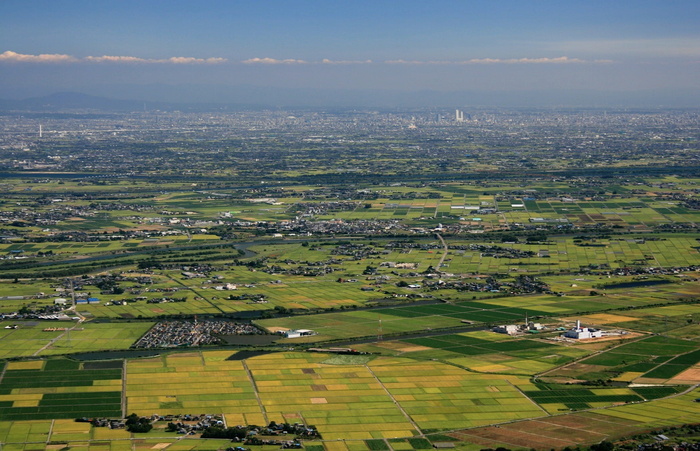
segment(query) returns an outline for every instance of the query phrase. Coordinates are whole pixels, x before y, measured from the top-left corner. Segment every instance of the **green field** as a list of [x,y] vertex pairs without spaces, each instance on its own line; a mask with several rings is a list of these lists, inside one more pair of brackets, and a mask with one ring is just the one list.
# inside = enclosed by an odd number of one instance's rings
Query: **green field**
[[42,363],[42,367],[23,370],[22,366],[28,366],[23,362],[6,364],[3,377],[0,383],[0,417],[3,421],[104,416],[105,417],[118,417],[122,415],[121,402],[121,386],[122,368],[90,369],[70,360],[60,359],[35,362]]
[[[410,182],[360,182],[344,188],[311,183],[239,188],[233,181],[164,181],[160,186],[119,178],[100,186],[78,181],[37,183],[11,179],[4,183],[3,211],[6,215],[33,212],[53,217],[46,227],[24,221],[4,222],[6,238],[0,245],[0,313],[6,314],[0,329],[0,357],[5,359],[0,384],[0,446],[13,450],[80,448],[120,451],[138,449],[207,450],[228,448],[229,441],[207,441],[165,432],[163,421],[145,436],[72,422],[75,417],[220,413],[229,425],[299,422],[317,426],[324,440],[304,445],[313,451],[426,450],[435,442],[454,441],[460,449],[511,448],[517,434],[536,429],[546,438],[523,448],[550,449],[599,442],[603,437],[699,420],[691,388],[700,382],[698,235],[699,212],[690,201],[697,198],[698,178],[636,176]],[[70,360],[77,353],[126,350],[158,320],[241,316],[268,330],[311,329],[317,334],[267,345],[258,356],[243,353],[254,348],[168,349],[149,359],[114,353],[108,361]],[[604,340],[562,340],[562,330],[578,321],[606,332]],[[489,331],[493,325],[523,324],[526,319],[545,325],[541,332],[511,337]],[[304,352],[307,347],[350,346],[368,355],[341,355]],[[63,321],[40,319],[53,309],[56,297],[68,300]],[[461,158],[459,164],[496,172],[495,162]],[[297,218],[327,228],[327,233],[304,233]],[[396,162],[380,155],[371,164],[387,169]],[[404,163],[420,172],[415,161]],[[77,303],[90,296],[99,301]]]

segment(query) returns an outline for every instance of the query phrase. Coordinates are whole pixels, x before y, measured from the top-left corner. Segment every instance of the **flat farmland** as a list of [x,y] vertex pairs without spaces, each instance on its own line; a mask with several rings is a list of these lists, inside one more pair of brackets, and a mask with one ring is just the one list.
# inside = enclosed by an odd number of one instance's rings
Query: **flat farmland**
[[457,431],[450,433],[454,438],[485,447],[501,446],[505,445],[516,448],[550,449],[577,446],[583,443],[598,443],[603,440],[614,440],[621,437],[638,434],[665,425],[698,423],[700,412],[692,408],[692,402],[700,393],[696,390],[687,394],[674,398],[657,400],[648,403],[627,405],[578,413],[567,414],[503,424],[498,428],[488,427]]
[[[26,357],[36,355],[47,356],[93,351],[127,349],[153,325],[149,322],[119,323],[95,323],[85,322],[78,325],[75,321],[10,321],[6,320],[0,323],[0,357],[8,358],[15,357]],[[5,329],[4,326],[17,326],[16,329]]]
[[60,335],[56,341],[52,343],[38,354],[42,356],[49,355],[107,350],[114,350],[127,349],[154,325],[150,322],[114,323],[96,323],[86,322],[79,325],[76,329]]
[[530,375],[546,371],[586,355],[590,352],[576,347],[534,339],[514,339],[508,336],[489,332],[472,332],[460,334],[411,339],[379,345],[391,349],[397,349],[413,358],[426,359],[439,355],[440,359],[480,373],[500,373]]
[[574,314],[593,314],[598,311],[616,308],[641,307],[659,302],[652,296],[636,297],[626,293],[612,294],[604,296],[561,296],[542,295],[503,297],[460,302],[390,307],[367,311],[363,310],[321,314],[312,316],[303,316],[260,320],[255,322],[264,328],[312,329],[320,335],[301,339],[303,342],[379,335],[380,329],[383,335],[405,332],[419,332],[434,329],[464,325],[463,320],[485,325],[512,324],[523,322],[526,316],[561,317]]
[[[39,243],[22,243],[0,244],[0,254],[17,254],[21,256],[27,256],[42,253],[50,253],[50,258],[81,255],[99,254],[118,251],[131,250],[138,250],[142,248],[163,248],[167,246],[180,245],[195,242],[203,243],[209,241],[217,241],[218,237],[212,235],[200,234],[188,237],[185,233],[173,235],[163,238],[116,240],[108,240],[92,242],[58,243],[53,242]],[[129,225],[121,223],[105,224],[105,220],[94,221],[83,221],[71,224],[71,228],[76,226],[83,229],[95,229],[115,227],[129,227]]]
[[694,341],[686,340],[663,336],[647,336],[629,343],[619,345],[611,349],[582,360],[573,365],[560,368],[548,373],[547,376],[577,379],[610,378],[630,383],[634,382],[660,384],[693,384],[696,375],[685,381],[673,381],[672,378],[681,373],[692,368],[700,362],[700,345]]
[[[633,310],[624,313],[628,316],[633,319],[620,322],[609,323],[616,326],[655,333],[662,333],[671,337],[693,339],[696,335],[693,325],[700,320],[700,305],[692,303],[686,303],[659,307],[652,307]],[[690,297],[697,295],[696,290],[685,290],[684,288],[682,295]]]
[[324,438],[332,440],[337,438],[358,439],[417,435],[418,431],[387,394],[380,383],[364,365],[326,365],[322,363],[326,356],[282,353],[250,358],[247,363],[254,377],[265,410],[271,419],[278,418],[290,421],[302,418],[309,424],[316,425]]
[[233,352],[218,353],[214,352],[208,353],[206,358],[200,351],[181,354],[171,354],[147,359],[131,360],[127,363],[126,380],[127,409],[131,412],[162,412],[162,414],[191,414],[205,411],[211,413],[224,414],[233,413],[246,416],[246,423],[261,424],[259,408],[252,385],[241,362],[224,360]]
[[391,365],[383,365],[379,359],[368,364],[372,371],[401,406],[423,430],[453,429],[466,426],[470,427],[498,422],[541,416],[545,413],[524,396],[515,386],[520,378],[513,376],[502,376],[470,374],[456,367],[431,363],[403,362]]
[[[75,416],[223,414],[227,425],[299,422],[319,427],[325,441],[304,444],[311,451],[416,450],[457,438],[461,450],[582,447],[609,438],[697,420],[696,386],[700,381],[699,311],[700,273],[697,111],[644,108],[610,110],[470,108],[466,121],[453,121],[436,109],[216,111],[68,112],[38,110],[0,115],[4,127],[0,261],[0,359],[0,446],[13,451],[76,449],[119,451],[225,449],[232,443],[167,433],[161,420],[149,434],[135,434],[73,422]],[[312,329],[318,334],[259,345],[238,344],[123,352],[156,321],[250,317],[269,330]],[[601,340],[570,340],[560,336],[577,322],[604,331]],[[547,327],[512,337],[489,332],[490,325],[522,325],[531,320]],[[304,352],[310,347],[348,346],[368,353],[353,355]],[[115,360],[81,362],[64,357],[76,353],[75,359],[110,358]],[[59,311],[70,321],[44,321]],[[48,133],[37,139],[35,131],[40,120]]]
[[674,202],[657,201],[653,199],[633,198],[622,201],[597,201],[570,199],[565,200],[549,198],[550,199],[530,199],[523,201],[519,199],[514,204],[523,203],[524,207],[513,207],[513,202],[499,202],[499,210],[503,212],[510,222],[526,223],[535,218],[543,218],[547,220],[556,220],[565,219],[578,226],[584,226],[588,224],[600,223],[632,228],[639,226],[651,227],[655,224],[664,223],[692,223],[698,221],[698,212],[680,207]]
[[499,246],[523,251],[534,251],[536,255],[528,258],[496,259],[468,251],[460,255],[454,253],[449,264],[449,271],[485,273],[516,271],[538,273],[565,270],[577,270],[582,267],[605,264],[611,268],[619,268],[648,261],[660,266],[688,266],[700,264],[700,257],[693,237],[669,237],[661,241],[650,241],[638,242],[632,239],[596,240],[592,242],[575,243],[573,239],[554,239],[545,243],[529,244],[499,244]]
[[255,323],[265,328],[306,329],[312,329],[319,335],[284,341],[289,343],[300,342],[310,342],[333,339],[347,339],[355,337],[370,337],[380,335],[380,324],[382,334],[387,334],[430,330],[442,327],[458,326],[462,324],[458,318],[448,318],[438,315],[418,315],[408,320],[404,317],[388,314],[383,309],[379,311],[348,311],[340,313],[328,313],[305,317],[306,316],[260,320]]
[[[225,264],[215,272],[216,278],[184,277],[180,271],[163,269],[152,271],[149,283],[120,282],[121,293],[100,295],[98,303],[77,305],[79,312],[87,317],[130,318],[151,318],[168,315],[216,314],[279,308],[302,310],[320,310],[364,305],[376,299],[421,294],[460,301],[475,298],[482,299],[493,294],[486,292],[447,290],[434,291],[396,285],[400,282],[422,285],[424,271],[437,264],[442,255],[441,245],[435,240],[420,240],[423,248],[393,249],[391,240],[372,242],[357,242],[372,251],[367,253],[339,252],[341,245],[266,244],[253,247],[266,262],[264,270],[232,265],[236,253],[216,252]],[[537,244],[477,242],[448,239],[449,250],[443,267],[445,280],[480,283],[477,274],[508,274],[512,279],[519,275],[574,271],[587,267],[605,265],[613,269],[643,262],[666,266],[688,266],[700,264],[694,238],[680,235],[643,240],[604,238],[576,244],[572,238],[558,238]],[[687,278],[666,276],[667,284],[643,288],[647,296],[640,300],[637,288],[615,288],[612,282],[609,288],[599,280],[577,282],[573,276],[543,276],[555,290],[581,297],[595,291],[606,294],[606,299],[591,297],[575,306],[576,297],[556,300],[557,305],[547,307],[553,314],[569,307],[570,312],[592,311],[604,305],[638,306],[640,302],[666,301],[671,297],[690,298],[700,294],[697,284],[692,284],[692,272]],[[2,305],[8,311],[28,306],[49,306],[53,299],[44,295],[34,300],[38,293],[50,292],[57,283],[44,281],[41,285],[0,283],[0,294],[20,294],[27,299],[11,299]],[[472,244],[513,254],[518,258],[498,258],[487,252],[468,249]],[[249,296],[265,296],[266,303],[252,303]],[[319,266],[325,268],[320,274],[314,273]],[[371,267],[371,279],[364,273]],[[408,264],[412,269],[396,268]],[[619,277],[622,282],[631,277]],[[96,289],[87,285],[86,290]]]
[[41,367],[33,362],[6,363],[3,377],[0,383],[0,420],[26,420],[39,419],[89,417],[95,416],[118,417],[122,416],[121,405],[121,383],[122,373],[119,360],[113,366],[106,368],[88,364],[82,365],[74,361],[63,359],[43,361]]
[[617,418],[626,419],[642,423],[644,427],[648,427],[669,426],[682,423],[696,423],[700,422],[700,412],[693,403],[700,395],[700,390],[696,389],[677,397],[655,401],[649,404],[636,404],[597,411],[596,414]]
[[545,415],[544,411],[522,395],[515,385],[528,386],[527,379],[513,376],[477,375],[456,367],[434,362],[420,363],[407,359],[377,358],[366,364],[355,364],[331,358],[325,354],[273,353],[241,360],[227,360],[231,354],[223,351],[173,354],[128,362],[126,380],[127,409],[138,413],[157,412],[161,414],[203,412],[225,414],[228,424],[302,421],[317,426],[325,439],[365,439],[415,436],[425,430],[442,430]]

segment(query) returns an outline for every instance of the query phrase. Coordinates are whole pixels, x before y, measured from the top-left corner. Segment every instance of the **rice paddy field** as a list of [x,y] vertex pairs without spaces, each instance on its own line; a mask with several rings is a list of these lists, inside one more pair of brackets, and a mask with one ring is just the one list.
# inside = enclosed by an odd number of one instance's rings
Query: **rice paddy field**
[[[57,243],[48,242],[44,243],[10,243],[0,244],[0,254],[16,254],[20,256],[32,254],[49,252],[57,256],[83,256],[100,253],[129,250],[138,250],[144,248],[174,246],[220,240],[217,236],[205,234],[197,234],[189,236],[183,233],[179,235],[174,235],[163,238],[135,239],[102,241],[95,242]],[[90,229],[104,229],[103,224],[91,224],[83,224],[83,226]]]
[[516,449],[531,447],[537,449],[544,449],[574,447],[581,443],[596,443],[621,437],[639,434],[665,425],[698,423],[700,411],[693,408],[693,401],[700,393],[698,389],[677,397],[657,400],[649,403],[635,404],[548,417],[500,425],[499,428],[488,427],[454,432],[449,434],[454,440],[463,440],[478,446],[495,448],[501,446]]
[[[564,445],[598,441],[659,426],[700,421],[700,411],[693,411],[697,390],[678,395],[685,387],[591,388],[563,389],[531,382],[528,376],[481,374],[446,363],[402,357],[332,356],[320,353],[279,352],[247,357],[226,351],[178,352],[147,359],[79,364],[66,359],[7,362],[0,386],[3,417],[0,421],[0,442],[14,450],[60,443],[64,446],[82,446],[119,449],[159,446],[184,450],[211,449],[224,441],[188,439],[181,442],[181,436],[164,432],[162,423],[146,436],[73,422],[72,418],[100,405],[104,416],[121,417],[121,399],[124,394],[127,411],[141,414],[222,413],[228,425],[276,422],[301,422],[318,427],[323,440],[305,443],[310,447],[355,450],[391,449],[400,450],[427,448],[432,442],[453,441],[466,448],[496,444],[542,447],[544,443]],[[471,337],[470,346],[516,342]]]
[[538,339],[513,339],[505,335],[488,332],[472,332],[459,334],[437,336],[429,338],[420,338],[380,343],[375,346],[418,359],[438,358],[443,361],[480,373],[517,374],[525,376],[541,373],[587,355],[590,351],[574,346]]
[[84,322],[79,324],[75,322],[39,321],[19,321],[6,319],[0,323],[0,358],[10,358],[40,356],[59,355],[93,351],[126,349],[130,346],[154,324],[147,322],[121,323],[117,324]]
[[[203,278],[183,276],[182,270],[156,269],[149,272],[150,282],[146,285],[132,281],[121,281],[119,293],[96,294],[97,287],[86,287],[99,301],[77,306],[79,312],[89,318],[150,318],[171,315],[218,314],[271,310],[277,307],[301,311],[313,311],[366,306],[384,299],[419,295],[428,297],[459,301],[492,297],[494,293],[448,289],[410,288],[397,286],[398,281],[421,286],[426,269],[437,265],[444,255],[437,240],[417,239],[418,247],[406,249],[392,248],[392,240],[357,241],[369,251],[358,256],[342,250],[342,242],[308,245],[298,242],[286,244],[263,244],[250,247],[265,264],[265,268],[254,270],[239,263],[239,254],[232,248],[189,251],[180,257],[184,263],[201,252],[218,263],[214,272]],[[605,303],[637,305],[639,286],[624,287],[625,282],[635,283],[632,276],[617,277],[613,280],[603,280],[600,276],[582,277],[576,275],[581,268],[623,268],[642,264],[663,267],[687,267],[700,264],[696,238],[692,235],[657,235],[651,239],[605,238],[581,242],[573,237],[559,237],[535,244],[448,239],[449,247],[442,268],[445,281],[464,281],[483,284],[488,274],[498,274],[506,282],[524,275],[539,275],[554,291],[580,297],[596,292],[606,295]],[[20,309],[52,306],[54,298],[66,295],[55,291],[64,281],[44,277],[36,281],[21,280],[0,282],[0,312],[9,313]],[[657,285],[644,287],[648,300],[696,297],[700,292],[692,273],[660,276]],[[593,305],[575,310],[594,309],[600,298],[590,297],[581,303]],[[128,275],[134,268],[127,266],[120,271],[107,271],[111,276]],[[499,249],[501,253],[511,254],[514,258],[502,258],[483,249]],[[326,268],[319,274],[305,274],[318,266]],[[251,302],[251,296],[263,296],[266,303]],[[374,268],[372,279],[363,274],[369,267]],[[138,257],[142,260],[152,258],[145,254]],[[184,302],[172,302],[169,298],[177,298]]]
[[[75,417],[220,413],[229,425],[299,422],[316,426],[324,440],[305,443],[310,451],[410,450],[431,448],[434,442],[452,441],[465,450],[500,447],[545,449],[571,447],[668,425],[699,421],[700,339],[698,332],[700,287],[695,267],[700,264],[697,232],[700,212],[679,200],[693,195],[698,180],[668,177],[618,185],[613,194],[581,196],[569,182],[543,181],[525,191],[520,183],[446,183],[417,186],[357,186],[357,193],[346,190],[347,204],[336,210],[325,186],[299,186],[276,190],[272,196],[247,196],[228,188],[215,195],[190,184],[169,183],[123,201],[114,209],[114,199],[138,187],[122,180],[104,188],[105,200],[89,201],[70,194],[93,192],[78,183],[31,185],[37,194],[67,197],[34,207],[39,211],[66,212],[49,227],[6,224],[8,232],[30,231],[31,240],[7,239],[1,243],[0,313],[50,309],[58,296],[72,300],[67,277],[99,302],[75,304],[66,322],[4,318],[0,326],[0,447],[13,450],[78,448],[115,451],[140,449],[211,450],[229,448],[229,441],[203,440],[166,433],[162,423],[145,436],[73,422]],[[255,357],[237,350],[182,349],[152,357],[80,362],[63,357],[82,352],[128,349],[158,318],[239,315],[257,316],[256,324],[269,330],[311,329],[318,334],[298,339],[282,339]],[[289,221],[306,214],[310,221],[395,221],[407,227],[395,236],[288,236],[275,238],[255,221]],[[610,333],[602,340],[562,341],[558,328],[571,328],[577,320]],[[490,325],[522,324],[527,318],[547,326],[541,333],[511,337],[488,331]],[[22,183],[7,183],[3,209],[16,213],[32,195]],[[509,294],[507,284],[515,284],[523,275],[547,284],[547,292]],[[369,354],[352,356],[302,352],[309,346],[350,346]],[[537,239],[501,239],[500,233],[512,228],[547,227]],[[93,241],[52,241],[51,237],[65,232],[97,236]],[[481,287],[495,280],[504,288],[467,289],[443,286],[458,282]],[[214,233],[220,226],[233,228],[226,240]],[[444,228],[447,252],[433,231]],[[667,272],[636,274],[640,268],[661,268]],[[113,280],[118,290],[105,289],[100,278]],[[66,214],[73,210],[94,210],[86,214]],[[451,226],[462,227],[459,235],[449,232]]]
[[90,417],[98,416],[113,417],[120,417],[122,413],[121,403],[122,369],[118,361],[112,365],[83,365],[71,360],[62,359],[58,360],[10,362],[6,363],[0,385],[0,421]]
[[[450,183],[422,188],[398,186],[390,187],[365,186],[350,202],[355,202],[356,208],[317,214],[318,219],[400,220],[419,227],[431,219],[463,222],[478,230],[500,229],[505,224],[525,224],[552,221],[580,226],[603,224],[630,230],[648,230],[659,224],[697,224],[698,213],[675,200],[670,200],[665,194],[682,193],[692,190],[693,180],[669,177],[662,180],[647,179],[647,189],[642,191],[635,184],[619,185],[615,188],[624,196],[609,195],[605,198],[568,196],[564,193],[574,191],[569,184],[543,181],[533,185],[529,194],[522,194],[522,187],[505,181],[496,187],[478,186],[474,183]],[[186,184],[166,183],[157,190],[125,181],[98,188],[106,195],[113,195],[121,190],[141,193],[142,199],[121,200],[127,208],[115,210],[98,202],[90,202],[69,195],[38,209],[63,209],[92,207],[96,212],[86,215],[69,215],[54,226],[59,230],[121,230],[138,229],[162,230],[171,225],[170,220],[192,219],[202,221],[216,220],[222,215],[243,221],[276,221],[293,219],[300,211],[299,202],[310,202],[305,195],[314,191],[316,187],[296,186],[271,196],[247,197],[222,187],[217,197]],[[65,183],[51,192],[51,196],[61,196],[62,192],[73,194],[96,189],[73,183]],[[21,201],[29,197],[24,186],[8,183],[6,192]],[[41,196],[48,185],[32,187],[32,195]],[[496,209],[488,214],[479,209]],[[367,193],[372,193],[371,200],[366,200]],[[8,208],[22,208],[9,203]],[[667,186],[662,190],[654,184]],[[563,193],[559,195],[547,195],[554,192]],[[166,192],[169,186],[174,191]],[[504,194],[511,191],[519,194]]]
[[[270,330],[289,329],[313,329],[318,335],[302,338],[303,342],[350,339],[350,337],[391,336],[395,334],[411,332],[423,332],[450,327],[465,326],[465,322],[484,327],[491,325],[519,323],[524,321],[526,316],[543,318],[543,322],[568,326],[578,319],[588,320],[588,324],[613,328],[618,327],[646,332],[660,332],[659,327],[666,323],[666,331],[672,331],[674,324],[670,318],[675,318],[676,326],[686,325],[698,312],[698,303],[677,301],[681,290],[686,290],[688,297],[699,290],[697,283],[689,282],[679,282],[648,287],[623,289],[609,289],[602,293],[590,293],[587,289],[582,296],[577,287],[572,295],[563,296],[547,295],[534,295],[484,298],[471,300],[388,307],[369,310],[347,310],[328,313],[259,320],[257,324]],[[680,303],[665,307],[644,307],[669,302],[669,297]],[[564,280],[572,280],[571,276],[561,277],[559,284]],[[648,323],[654,321],[654,327],[646,327]]]
[[576,365],[562,367],[546,374],[551,377],[562,377],[574,379],[592,376],[606,378],[611,378],[620,382],[642,384],[685,384],[692,385],[700,382],[698,378],[698,369],[700,369],[700,346],[697,341],[655,335],[646,336],[632,342],[618,346],[607,351],[579,361]]
[[[380,357],[363,364],[335,364],[324,354],[273,353],[242,360],[225,360],[225,352],[184,354],[129,363],[127,367],[127,410],[139,412],[185,413],[203,411],[226,414],[228,424],[280,422],[302,422],[315,425],[326,440],[343,439],[347,440],[417,436],[426,431],[453,429],[544,415],[544,411],[524,396],[516,386],[527,385],[527,377],[474,375],[458,367],[437,363],[421,363],[412,360]],[[154,379],[160,380],[156,388],[151,385]]]

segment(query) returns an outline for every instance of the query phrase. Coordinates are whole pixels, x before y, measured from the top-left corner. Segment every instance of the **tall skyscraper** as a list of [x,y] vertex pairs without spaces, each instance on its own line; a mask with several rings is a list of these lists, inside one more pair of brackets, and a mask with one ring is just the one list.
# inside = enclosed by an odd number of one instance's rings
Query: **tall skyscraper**
[[456,109],[455,112],[455,121],[458,122],[464,122],[464,112],[458,109]]

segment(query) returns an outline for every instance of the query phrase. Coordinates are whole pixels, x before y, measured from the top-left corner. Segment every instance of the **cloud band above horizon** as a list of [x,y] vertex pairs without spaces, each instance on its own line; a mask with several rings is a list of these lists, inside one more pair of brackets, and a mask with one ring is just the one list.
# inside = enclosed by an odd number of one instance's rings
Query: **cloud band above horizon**
[[[546,57],[536,58],[511,58],[507,59],[495,58],[476,58],[458,61],[433,61],[405,60],[401,59],[381,61],[363,60],[333,60],[325,58],[319,61],[309,61],[301,59],[278,59],[267,57],[259,57],[251,58],[238,62],[247,65],[340,65],[363,64],[444,65],[478,65],[501,64],[593,64],[612,63],[612,60],[586,60],[562,56],[551,58]],[[78,57],[66,54],[23,54],[8,50],[0,54],[0,63],[49,63],[53,64],[82,63],[110,63],[133,64],[172,64],[177,65],[200,64],[216,64],[229,63],[229,59],[219,57],[213,58],[173,57],[160,59],[146,58],[131,56],[108,56],[110,55]]]
[[37,55],[23,54],[12,51],[6,51],[0,54],[0,62],[27,63],[118,63],[154,64],[218,64],[227,62],[228,60],[224,58],[205,58],[183,57],[172,57],[164,59],[152,59],[129,56],[89,56],[80,58],[64,54],[41,54]]

